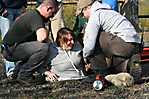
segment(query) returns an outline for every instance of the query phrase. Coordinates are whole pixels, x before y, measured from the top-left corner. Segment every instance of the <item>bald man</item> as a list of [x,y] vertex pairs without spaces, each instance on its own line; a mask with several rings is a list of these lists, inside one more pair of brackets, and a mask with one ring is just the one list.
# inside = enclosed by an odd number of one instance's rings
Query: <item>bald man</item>
[[22,81],[31,82],[32,82],[33,78],[33,76],[32,76],[35,71],[40,73],[44,73],[42,72],[46,71],[46,61],[48,56],[47,56],[49,52],[49,42],[48,37],[49,33],[47,29],[45,28],[45,24],[48,20],[54,16],[57,11],[57,5],[55,1],[56,0],[43,0],[43,1],[37,8],[37,9],[27,12],[20,16],[14,23],[5,36],[3,40],[3,45],[2,43],[3,50],[3,54],[6,59],[13,62],[21,61],[21,64],[19,70],[16,70],[18,71],[13,74],[16,75],[12,78],[16,78]]

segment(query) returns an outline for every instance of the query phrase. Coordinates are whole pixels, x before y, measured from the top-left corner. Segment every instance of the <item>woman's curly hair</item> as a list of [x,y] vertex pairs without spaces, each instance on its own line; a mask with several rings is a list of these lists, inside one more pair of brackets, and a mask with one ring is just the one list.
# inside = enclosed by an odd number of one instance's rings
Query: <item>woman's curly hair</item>
[[57,36],[56,40],[57,46],[62,47],[62,45],[66,43],[67,39],[67,35],[69,34],[73,35],[71,36],[74,37],[73,32],[72,30],[66,27],[63,28],[62,28],[57,32]]

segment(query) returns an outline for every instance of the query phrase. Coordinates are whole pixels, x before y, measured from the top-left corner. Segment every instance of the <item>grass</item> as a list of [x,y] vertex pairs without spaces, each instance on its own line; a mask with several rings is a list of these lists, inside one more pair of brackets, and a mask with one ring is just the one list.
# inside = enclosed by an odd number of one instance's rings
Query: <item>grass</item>
[[23,96],[25,99],[31,98],[29,99],[148,99],[149,97],[148,90],[149,92],[149,83],[146,83],[137,85],[137,84],[131,87],[117,87],[112,85],[112,86],[107,87],[102,90],[98,91],[95,91],[92,87],[92,83],[91,85],[87,84],[82,84],[78,81],[66,81],[68,82],[50,83],[46,85],[39,85],[27,87],[23,87],[16,84],[9,84],[1,86],[0,87],[0,99],[2,95],[8,98],[13,96],[16,99],[22,99]]
[[[143,0],[139,2],[139,15],[149,15],[149,9],[148,4],[149,6],[149,1],[147,0]],[[149,30],[149,18],[140,18],[139,21],[141,23],[139,23],[145,30]]]

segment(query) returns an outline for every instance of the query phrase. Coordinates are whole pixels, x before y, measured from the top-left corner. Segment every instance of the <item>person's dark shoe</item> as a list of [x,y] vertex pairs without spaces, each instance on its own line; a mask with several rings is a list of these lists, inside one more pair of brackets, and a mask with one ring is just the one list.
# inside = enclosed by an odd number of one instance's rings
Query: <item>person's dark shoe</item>
[[16,80],[17,80],[17,82],[24,86],[29,86],[37,84],[36,83],[35,79],[34,81],[32,74],[31,76],[18,76]]
[[40,73],[36,72],[33,74],[33,78],[36,84],[42,84],[46,82],[45,77],[46,76]]
[[20,78],[15,79],[17,80],[17,83],[18,81],[21,85],[26,86],[31,86],[33,83],[33,79],[30,78],[26,79]]
[[23,74],[23,76],[19,76],[17,77],[17,81],[21,84],[26,85],[24,86],[34,85],[43,84],[45,81],[44,75],[43,77],[41,74],[37,73],[34,74],[29,76],[28,74],[28,76],[24,76]]
[[20,73],[22,72],[18,73],[17,79],[16,79],[18,83],[19,83],[24,86],[28,86],[32,84],[33,82],[34,84],[33,80],[34,81],[31,73]]

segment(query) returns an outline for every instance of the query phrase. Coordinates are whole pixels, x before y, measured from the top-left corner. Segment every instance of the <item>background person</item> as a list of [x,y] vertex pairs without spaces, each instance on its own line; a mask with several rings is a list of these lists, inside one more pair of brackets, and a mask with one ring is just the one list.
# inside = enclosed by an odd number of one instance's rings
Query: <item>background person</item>
[[82,10],[84,17],[88,19],[88,22],[85,31],[83,42],[84,43],[83,54],[84,59],[88,64],[87,60],[89,59],[92,65],[96,67],[100,67],[102,69],[108,68],[111,74],[112,73],[127,72],[127,66],[126,61],[136,54],[139,53],[139,46],[141,41],[139,35],[136,31],[132,24],[123,16],[121,15],[117,12],[102,4],[98,1],[90,0],[81,0],[80,4],[79,4],[82,9]]
[[[0,16],[0,30],[2,41],[9,28],[9,20],[6,18],[2,16]],[[14,62],[7,61],[4,57],[3,59],[4,65],[6,76],[7,74],[7,77],[11,76],[13,72],[15,66]]]
[[58,4],[58,10],[56,14],[52,19],[51,17],[51,31],[52,29],[51,34],[53,35],[51,35],[53,39],[54,42],[56,39],[58,30],[64,27],[65,27],[65,25],[63,13],[64,8],[63,5],[63,0],[57,0]]
[[[2,18],[1,17],[1,21],[2,23],[0,24],[4,24],[1,26],[4,27],[0,30],[2,30],[2,40],[3,38],[7,32],[6,33],[6,29],[9,29],[9,26],[13,25],[12,24],[18,16],[20,16],[24,11],[25,13],[25,9],[27,4],[27,0],[0,0],[0,4],[2,11],[3,9],[2,14],[2,16],[6,17],[4,18],[6,19]],[[5,71],[7,76],[10,77],[12,76],[13,71],[15,67],[15,63],[13,62],[7,61],[9,60],[4,59]],[[9,20],[9,25],[8,23]]]
[[23,13],[27,5],[27,0],[1,0],[1,2],[2,6],[5,11],[6,17],[10,20],[10,24],[12,24],[15,19],[19,16],[20,16],[23,10]]
[[5,9],[4,9],[2,4],[3,4],[1,0],[0,1],[0,26],[1,38],[3,39],[9,28],[9,24],[10,24],[9,20],[6,18],[5,17]]
[[[3,4],[1,0],[0,1],[0,27],[1,39],[3,40],[4,37],[8,30],[10,26],[10,22],[8,18],[7,19],[5,13],[5,9],[4,9],[2,4]],[[12,76],[10,75],[14,72],[12,72],[15,66],[14,62],[10,62],[5,59],[3,59],[4,65],[5,65],[4,68],[6,69],[4,69],[6,73],[7,76]]]
[[110,5],[111,9],[115,10],[115,11],[119,12],[118,7],[118,0],[102,0],[102,3],[106,3],[106,4]]

